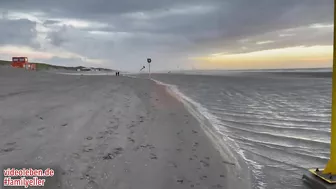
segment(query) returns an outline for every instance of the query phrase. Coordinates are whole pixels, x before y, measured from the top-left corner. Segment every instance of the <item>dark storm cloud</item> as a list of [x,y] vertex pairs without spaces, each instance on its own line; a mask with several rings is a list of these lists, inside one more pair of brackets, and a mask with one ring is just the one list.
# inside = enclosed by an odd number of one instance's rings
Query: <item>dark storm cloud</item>
[[64,28],[60,29],[62,30],[57,31],[53,31],[49,33],[48,34],[46,38],[47,39],[51,41],[49,42],[53,45],[57,47],[60,47],[61,45],[67,41],[67,40],[63,34],[63,32]]
[[[123,13],[131,12],[144,11],[149,11],[155,9],[164,9],[169,8],[173,5],[188,5],[203,2],[205,1],[200,0],[163,0],[159,1],[155,0],[128,0],[124,1],[110,0],[97,0],[93,1],[89,0],[60,0],[56,1],[48,0],[31,0],[27,1],[17,0],[13,0],[9,1],[1,1],[0,4],[2,8],[7,9],[25,10],[34,11],[40,11],[47,12],[53,14],[57,14],[57,16],[89,18],[97,18],[101,16],[105,17],[107,15],[115,15]],[[218,0],[212,0],[212,2],[221,2]]]
[[[214,5],[214,10],[205,14],[175,15],[159,18],[142,19],[118,18],[114,23],[115,27],[110,29],[110,31],[119,31],[146,32],[160,34],[169,34],[184,38],[188,41],[188,48],[200,51],[211,48],[215,50],[219,50],[224,47],[240,39],[282,29],[291,28],[314,23],[327,22],[332,22],[332,1],[304,1],[286,0],[280,1],[260,0],[256,1],[242,0],[236,1],[225,1],[221,3],[217,1],[207,1],[207,5]],[[315,37],[315,42],[318,43],[320,39]],[[174,49],[179,49],[175,45]]]
[[73,40],[76,35],[74,32],[77,32],[77,36],[79,33],[79,36],[81,31],[76,29],[72,26],[62,25],[60,27],[51,31],[47,33],[46,39],[53,45],[57,47],[60,47]]
[[0,44],[5,45],[13,45],[11,44],[18,45],[35,45],[34,40],[36,36],[36,23],[26,19],[12,20],[4,19],[0,19]]
[[[241,52],[286,47],[296,45],[314,45],[331,44],[330,40],[332,36],[330,32],[314,32],[312,36],[309,30],[300,33],[299,37],[279,38],[277,31],[309,25],[315,23],[333,23],[333,0],[205,0],[126,0],[120,1],[112,0],[32,0],[26,1],[18,0],[0,1],[0,11],[34,13],[42,13],[45,19],[41,25],[51,28],[47,33],[46,39],[55,47],[61,47],[79,54],[84,54],[90,57],[104,57],[119,62],[128,61],[130,65],[138,59],[150,54],[157,58],[172,57],[178,58],[218,52]],[[76,28],[62,25],[61,18],[89,21],[96,23],[102,23],[105,25]],[[259,46],[255,43],[259,41],[271,40],[275,42]],[[35,32],[20,34],[29,41]],[[253,38],[250,42],[243,44],[238,41],[247,38]],[[0,35],[0,42],[4,40],[13,39]],[[7,23],[9,32],[12,26]]]
[[196,15],[179,15],[165,18],[162,20],[154,20],[153,28],[145,28],[157,30],[163,32],[176,32],[185,34],[186,32],[210,29],[222,29],[223,36],[233,36],[246,35],[246,31],[256,33],[266,30],[317,22],[332,21],[332,0],[324,0],[320,1],[312,0],[253,0],[209,0],[205,1],[199,0],[129,0],[122,1],[98,0],[60,0],[56,1],[46,0],[31,0],[27,1],[15,0],[10,1],[0,1],[0,7],[11,9],[25,10],[30,11],[41,11],[59,17],[82,18],[107,22],[111,20],[119,19],[120,14],[136,12],[148,12],[157,10],[162,11],[168,11],[176,7],[186,7],[195,5],[206,6],[213,6],[218,8],[214,11],[198,17],[193,17]]

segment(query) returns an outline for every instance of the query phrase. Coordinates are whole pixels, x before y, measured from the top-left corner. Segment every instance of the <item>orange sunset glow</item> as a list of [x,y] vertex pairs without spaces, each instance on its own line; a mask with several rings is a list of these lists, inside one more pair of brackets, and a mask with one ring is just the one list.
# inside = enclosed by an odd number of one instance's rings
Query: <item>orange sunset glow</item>
[[191,58],[196,61],[197,69],[261,69],[284,68],[291,68],[314,67],[327,67],[331,66],[332,56],[332,46],[313,46],[309,47],[299,46],[297,47],[293,47],[277,49],[266,50],[247,53],[237,54],[216,54],[203,57]]

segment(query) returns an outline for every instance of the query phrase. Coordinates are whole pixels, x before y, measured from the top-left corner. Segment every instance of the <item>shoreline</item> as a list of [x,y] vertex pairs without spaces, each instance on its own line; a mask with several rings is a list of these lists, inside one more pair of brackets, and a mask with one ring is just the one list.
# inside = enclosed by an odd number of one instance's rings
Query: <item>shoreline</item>
[[[229,146],[222,145],[217,141],[225,141],[222,137],[215,129],[213,125],[209,122],[208,118],[198,111],[196,107],[193,107],[195,102],[194,102],[188,97],[183,94],[179,92],[176,87],[176,91],[169,85],[153,79],[150,79],[157,85],[164,88],[164,90],[168,95],[179,103],[183,108],[192,118],[198,128],[193,128],[199,132],[204,137],[205,143],[209,143],[209,147],[212,148],[214,156],[220,155],[220,161],[224,166],[226,170],[226,186],[223,188],[244,188],[248,189],[252,188],[251,174],[248,166],[244,159],[240,157],[240,155],[234,151],[231,150]],[[228,145],[227,141],[224,142]]]
[[216,117],[200,104],[191,99],[180,91],[176,86],[164,83],[154,79],[150,79],[158,85],[160,85],[166,88],[167,93],[173,97],[182,104],[186,109],[198,122],[199,126],[208,138],[210,143],[212,143],[213,147],[218,151],[224,162],[228,165],[229,169],[232,174],[231,180],[235,182],[240,182],[237,180],[242,179],[245,183],[247,185],[246,188],[252,188],[252,174],[246,159],[244,155],[240,150],[236,151],[231,148],[239,149],[239,146],[235,143],[230,142],[225,134],[219,131],[211,120],[215,122],[219,122]]

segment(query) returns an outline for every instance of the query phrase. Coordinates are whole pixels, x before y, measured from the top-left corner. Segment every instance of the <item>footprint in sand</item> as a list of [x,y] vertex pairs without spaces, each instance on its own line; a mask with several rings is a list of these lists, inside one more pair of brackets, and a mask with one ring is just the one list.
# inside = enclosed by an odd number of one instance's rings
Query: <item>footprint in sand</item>
[[107,154],[104,156],[103,157],[104,160],[111,160],[117,157],[117,156],[122,154],[123,150],[123,149],[122,147],[119,147],[115,148],[112,152]]
[[223,188],[223,186],[219,184],[211,186],[214,188]]
[[135,151],[137,151],[141,149],[147,149],[151,150],[156,148],[152,145],[150,144],[146,144],[148,145],[141,145],[134,148]]
[[118,125],[114,125],[116,126],[108,127],[114,130],[116,130],[120,127]]
[[183,184],[184,180],[182,179],[177,179],[177,182],[181,184]]
[[43,117],[36,115],[36,118],[37,116],[40,120],[44,120]]
[[90,152],[94,150],[91,148],[85,148],[84,147],[83,152]]
[[201,165],[204,167],[209,167],[210,165],[207,161],[201,160],[200,161]]
[[99,188],[99,186],[94,180],[94,178],[90,178],[87,180],[89,180],[86,186],[86,188]]
[[8,148],[4,148],[0,150],[0,153],[6,153],[14,151],[16,149],[14,147],[10,147]]
[[77,153],[73,153],[72,156],[76,159],[80,159],[80,155]]
[[140,115],[139,120],[140,123],[144,122],[144,118],[145,117],[141,116]]
[[128,141],[132,142],[133,144],[135,141],[133,138],[129,137],[128,136]]
[[97,136],[96,139],[103,139],[105,137],[103,136]]
[[153,145],[149,144],[145,145],[147,146],[143,146],[150,149],[151,151],[151,149],[155,149],[155,147]]
[[150,159],[158,159],[156,155],[156,154],[151,153],[150,155]]
[[[105,131],[100,132],[101,135],[103,136],[110,135],[114,134],[114,131],[107,130]],[[116,134],[116,133],[115,132],[115,134]]]
[[168,162],[168,165],[171,167],[177,168],[177,164],[173,162]]
[[192,147],[192,151],[196,151],[197,146],[198,148],[198,143],[196,142],[194,143],[193,143]]

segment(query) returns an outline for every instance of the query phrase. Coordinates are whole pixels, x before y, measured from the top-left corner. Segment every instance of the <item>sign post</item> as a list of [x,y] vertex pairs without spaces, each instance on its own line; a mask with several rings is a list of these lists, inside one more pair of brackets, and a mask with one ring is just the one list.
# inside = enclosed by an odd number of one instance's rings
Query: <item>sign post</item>
[[335,33],[336,25],[335,26],[336,20],[336,0],[334,0],[334,32],[333,51],[333,62],[332,81],[332,106],[331,111],[332,109],[331,116],[331,137],[330,154],[330,158],[328,162],[323,171],[324,174],[329,174],[335,176],[336,176],[336,37]]
[[147,60],[149,71],[149,78],[151,78],[150,65],[151,61],[152,62],[151,58],[147,58]]
[[312,188],[317,189],[336,189],[336,0],[334,0],[334,25],[333,54],[333,58],[332,81],[332,94],[331,117],[331,133],[330,154],[330,158],[324,169],[314,168],[316,169],[309,169],[309,172],[303,175],[304,181],[309,184]]

